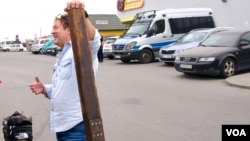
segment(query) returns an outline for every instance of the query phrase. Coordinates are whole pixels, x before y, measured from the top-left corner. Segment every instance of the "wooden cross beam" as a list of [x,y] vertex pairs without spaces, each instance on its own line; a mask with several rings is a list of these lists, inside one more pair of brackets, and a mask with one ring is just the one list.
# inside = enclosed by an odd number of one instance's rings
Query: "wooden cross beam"
[[92,58],[88,38],[86,31],[86,27],[84,9],[82,8],[73,8],[68,11],[69,17],[69,23],[74,57],[79,91],[84,121],[86,133],[87,141],[105,141],[104,135],[103,124],[100,111],[100,107],[96,88],[94,74],[92,64]]

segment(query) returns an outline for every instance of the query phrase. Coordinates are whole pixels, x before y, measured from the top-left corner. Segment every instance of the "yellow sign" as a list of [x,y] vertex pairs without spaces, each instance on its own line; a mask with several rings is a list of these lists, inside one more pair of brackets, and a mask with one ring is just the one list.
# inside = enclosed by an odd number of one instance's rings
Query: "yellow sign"
[[120,11],[122,11],[134,9],[142,7],[144,3],[144,0],[118,0],[117,3],[117,9]]

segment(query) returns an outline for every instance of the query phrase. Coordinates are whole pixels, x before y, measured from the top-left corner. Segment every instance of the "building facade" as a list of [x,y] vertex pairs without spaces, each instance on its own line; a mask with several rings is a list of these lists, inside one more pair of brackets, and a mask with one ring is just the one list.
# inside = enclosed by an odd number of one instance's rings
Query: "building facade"
[[90,14],[89,17],[90,20],[94,26],[98,29],[100,33],[103,37],[118,36],[122,35],[126,29],[125,25],[121,23],[120,19],[114,14]]
[[117,16],[120,18],[121,22],[128,25],[133,21],[135,14],[140,12],[153,10],[157,10],[171,8],[195,8],[208,7],[213,9],[213,13],[215,21],[217,26],[227,26],[237,28],[246,28],[250,29],[250,24],[249,26],[250,19],[249,12],[250,14],[250,9],[248,5],[250,2],[249,0],[191,0],[193,1],[187,0],[117,0]]

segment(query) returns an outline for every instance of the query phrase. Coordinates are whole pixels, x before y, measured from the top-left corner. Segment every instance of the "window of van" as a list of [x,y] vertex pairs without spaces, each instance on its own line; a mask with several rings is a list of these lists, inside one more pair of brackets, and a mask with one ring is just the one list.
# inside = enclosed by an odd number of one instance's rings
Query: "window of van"
[[15,42],[13,41],[4,41],[0,44],[13,44]]
[[206,16],[202,17],[191,17],[179,18],[175,18],[169,19],[170,29],[171,27],[172,34],[181,34],[186,33],[194,29],[199,28],[214,28],[215,26],[215,24],[212,16]]
[[158,20],[160,21],[156,21],[153,26],[152,29],[154,30],[155,34],[163,33],[165,30],[165,20]]

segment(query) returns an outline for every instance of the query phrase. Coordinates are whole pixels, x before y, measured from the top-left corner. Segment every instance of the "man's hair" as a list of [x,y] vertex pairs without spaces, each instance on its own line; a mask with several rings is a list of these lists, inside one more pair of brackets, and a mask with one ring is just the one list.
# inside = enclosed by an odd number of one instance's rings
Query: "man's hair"
[[[66,13],[64,14],[60,14],[56,16],[55,20],[59,20],[63,25],[64,29],[68,28],[69,26],[68,14]],[[89,16],[86,10],[84,12],[86,18],[90,17]]]
[[60,14],[56,16],[55,20],[59,20],[62,24],[64,29],[68,28],[69,27],[68,14]]

